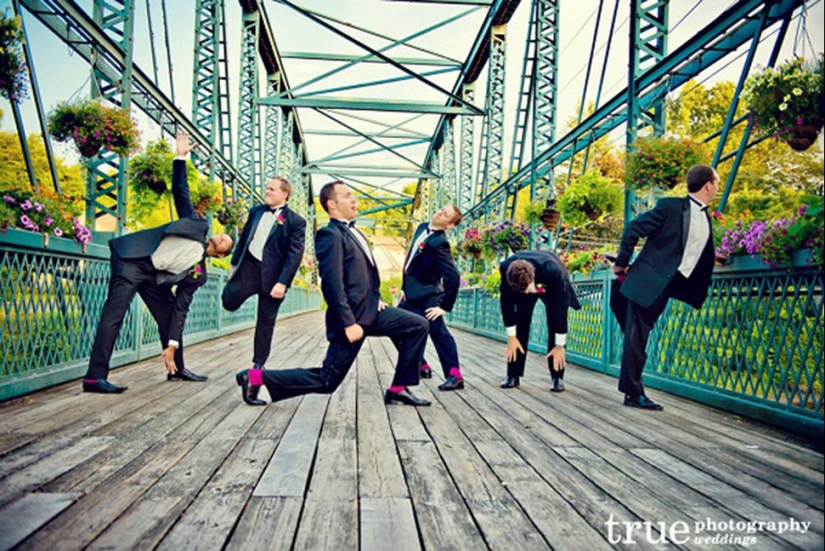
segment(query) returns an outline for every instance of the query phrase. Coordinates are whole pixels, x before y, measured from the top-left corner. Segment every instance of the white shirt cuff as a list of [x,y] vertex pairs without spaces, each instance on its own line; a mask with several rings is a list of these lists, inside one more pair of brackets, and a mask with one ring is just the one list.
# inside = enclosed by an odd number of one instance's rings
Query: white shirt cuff
[[169,339],[168,344],[168,346],[177,349],[179,348],[180,344],[178,341],[171,339]]
[[188,158],[188,153],[187,155],[181,156],[179,155],[175,157],[175,160],[181,160],[186,161]]
[[566,334],[556,334],[555,337],[555,345],[561,346],[565,346],[566,344]]
[[506,327],[507,335],[509,337],[515,337],[516,335],[516,326],[509,326],[511,327]]

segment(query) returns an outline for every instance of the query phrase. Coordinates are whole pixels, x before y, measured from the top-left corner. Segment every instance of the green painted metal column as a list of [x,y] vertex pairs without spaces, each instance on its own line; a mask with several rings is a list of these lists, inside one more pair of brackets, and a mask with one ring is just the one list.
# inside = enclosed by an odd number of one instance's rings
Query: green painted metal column
[[[93,61],[92,69],[91,97],[109,101],[128,111],[131,107],[134,11],[133,0],[95,0],[93,7],[93,20],[109,37],[113,39],[125,54],[125,63],[120,73],[113,79]],[[125,229],[126,217],[126,177],[128,166],[128,159],[103,149],[99,154],[87,161],[87,194],[86,223],[92,229],[94,241],[104,241],[113,234],[98,229],[98,218],[108,214],[116,218],[114,236],[121,235]],[[98,51],[98,56],[103,57],[103,52]]]
[[[475,122],[474,117],[470,115],[462,115],[461,120],[460,155],[459,183],[460,188],[458,196],[458,207],[464,211],[473,206],[476,196],[473,179],[474,126]],[[474,99],[474,92],[475,88],[474,83],[466,83],[463,89],[463,100],[468,103],[473,103]]]
[[[556,139],[557,122],[558,58],[560,6],[559,0],[537,0],[536,13],[536,65],[534,81],[533,141],[532,158],[549,149]],[[545,180],[540,186],[534,173],[532,177],[533,187],[531,197],[540,196],[551,198],[555,193],[553,162],[551,159],[551,165],[545,176]]]
[[197,0],[195,26],[192,99],[192,118],[195,125],[205,136],[210,143],[201,144],[201,151],[193,151],[192,159],[196,166],[206,168],[210,181],[214,176],[215,165],[214,158],[214,145],[217,141],[217,130],[219,106],[218,82],[220,70],[219,59],[220,39],[222,23],[221,18],[221,11],[222,0]]
[[[244,13],[242,20],[241,49],[241,62],[239,84],[238,161],[238,169],[249,184],[251,189],[259,189],[263,195],[264,184],[261,180],[261,162],[260,111],[257,102],[259,95],[258,62],[257,51],[260,26],[260,14],[257,10],[250,13]],[[251,202],[251,197],[243,197],[247,202]]]
[[444,129],[444,136],[442,146],[442,167],[441,171],[444,184],[444,189],[443,202],[456,204],[458,195],[458,184],[456,170],[456,149],[455,145],[453,125],[455,118],[447,119]]
[[[274,106],[267,106],[265,112],[266,116],[265,129],[264,163],[263,174],[264,186],[269,179],[279,174],[279,166],[278,151],[280,135],[281,115],[282,113],[281,108]],[[270,97],[278,96],[280,89],[280,76],[276,73],[267,76],[267,95]]]
[[[482,143],[484,148],[482,152],[483,164],[483,171],[480,171],[480,199],[484,197],[499,186],[502,180],[504,125],[506,62],[506,25],[498,25],[491,28],[489,66],[487,83],[486,108]],[[505,204],[501,203],[493,212],[499,219],[504,213],[499,209]]]

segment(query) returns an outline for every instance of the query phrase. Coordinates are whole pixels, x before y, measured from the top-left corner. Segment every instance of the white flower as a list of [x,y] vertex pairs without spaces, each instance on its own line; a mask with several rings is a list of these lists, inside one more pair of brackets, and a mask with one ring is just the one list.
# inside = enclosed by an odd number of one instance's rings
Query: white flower
[[780,111],[784,111],[788,108],[788,104],[787,103],[783,103],[778,106],[778,107]]
[[799,96],[802,94],[802,90],[799,88],[797,87],[792,90],[793,95],[798,96]]
[[783,102],[786,102],[790,100],[791,98],[791,96],[789,95],[785,95],[783,99]]

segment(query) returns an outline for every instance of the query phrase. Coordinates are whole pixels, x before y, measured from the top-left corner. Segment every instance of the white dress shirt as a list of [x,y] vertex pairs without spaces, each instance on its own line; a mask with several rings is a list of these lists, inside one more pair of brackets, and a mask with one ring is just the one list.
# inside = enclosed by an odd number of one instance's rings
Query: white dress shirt
[[341,218],[342,219],[335,219],[345,224],[346,224],[348,230],[365,253],[371,265],[375,266],[375,261],[370,247],[364,235],[348,220]]
[[203,243],[186,238],[177,236],[168,236],[163,239],[155,251],[151,256],[152,263],[156,270],[177,274],[194,267],[203,258],[205,249]]
[[688,237],[683,254],[682,260],[677,270],[686,278],[689,278],[695,268],[710,237],[710,225],[706,214],[707,205],[690,196],[690,220],[688,233]]
[[278,218],[282,211],[282,207],[276,207],[274,211],[268,210],[264,211],[260,218],[254,235],[249,244],[248,249],[249,253],[256,259],[261,261],[263,256],[263,250],[266,242]]

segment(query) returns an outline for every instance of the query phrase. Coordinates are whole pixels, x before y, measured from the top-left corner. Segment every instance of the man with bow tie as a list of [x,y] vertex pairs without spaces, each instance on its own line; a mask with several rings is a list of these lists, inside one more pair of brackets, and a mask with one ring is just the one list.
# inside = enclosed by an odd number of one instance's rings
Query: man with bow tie
[[[429,322],[429,332],[441,364],[445,380],[438,388],[443,391],[463,389],[464,385],[455,341],[444,322],[443,315],[451,310],[456,301],[460,280],[460,273],[456,267],[446,235],[446,231],[455,227],[461,222],[462,214],[456,206],[449,204],[438,210],[430,222],[421,224],[414,233],[411,246],[406,256],[402,285],[403,295],[399,307],[425,317]],[[421,378],[432,378],[432,373],[426,360],[422,356],[420,374]]]
[[398,351],[395,375],[392,384],[384,395],[384,402],[427,407],[431,402],[416,397],[408,388],[419,383],[419,364],[427,340],[427,321],[422,317],[387,305],[381,300],[379,291],[380,279],[374,257],[365,237],[353,224],[357,213],[356,200],[351,190],[340,180],[323,185],[319,197],[321,205],[331,218],[329,224],[316,233],[316,251],[323,294],[328,306],[326,313],[326,332],[329,346],[321,367],[307,369],[263,370],[253,368],[239,373],[236,378],[241,387],[243,399],[249,404],[252,393],[257,393],[260,386],[265,385],[273,402],[310,393],[330,394],[340,385],[354,362],[366,336],[388,336]]
[[[276,176],[272,178],[266,187],[263,204],[255,206],[250,210],[231,261],[230,274],[222,294],[222,306],[229,311],[236,311],[250,296],[257,295],[258,299],[252,363],[253,369],[263,369],[270,355],[273,332],[279,308],[298,270],[304,253],[306,220],[288,208],[287,202],[293,187],[286,178]],[[254,393],[250,397],[250,405],[266,405]]]
[[[642,381],[642,373],[647,357],[645,352],[650,333],[671,297],[686,303],[697,309],[701,307],[707,295],[716,258],[714,251],[711,222],[706,208],[718,191],[720,177],[711,166],[696,165],[687,172],[688,197],[667,197],[659,200],[654,208],[631,221],[624,230],[619,253],[611,269],[621,277],[626,277],[620,286],[620,293],[627,301],[624,325],[625,337],[618,390],[624,394],[624,405],[649,410],[662,410],[662,406],[647,398]],[[633,264],[628,265],[636,244],[641,237],[646,237],[645,245]]]
[[207,377],[193,373],[184,367],[182,336],[187,315],[195,291],[206,283],[207,277],[204,260],[206,256],[223,257],[231,251],[234,242],[228,234],[222,234],[206,239],[209,228],[206,218],[194,210],[187,181],[186,158],[195,145],[190,144],[188,132],[178,132],[176,140],[177,157],[173,162],[172,192],[178,220],[156,228],[140,231],[110,240],[110,279],[108,295],[102,311],[91,353],[89,367],[83,382],[83,391],[98,393],[123,393],[128,387],[114,385],[108,381],[109,363],[126,313],[136,292],[140,295],[158,325],[168,380],[205,381]]
[[524,374],[532,318],[536,303],[541,300],[545,307],[548,344],[547,360],[552,379],[552,392],[564,392],[565,354],[566,336],[568,329],[568,308],[581,309],[566,268],[557,255],[545,250],[517,252],[500,264],[500,301],[502,317],[508,337],[505,355],[507,363],[507,376],[500,388],[512,388],[520,386],[520,380]]

